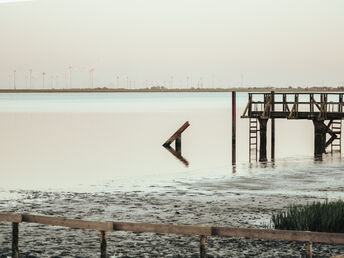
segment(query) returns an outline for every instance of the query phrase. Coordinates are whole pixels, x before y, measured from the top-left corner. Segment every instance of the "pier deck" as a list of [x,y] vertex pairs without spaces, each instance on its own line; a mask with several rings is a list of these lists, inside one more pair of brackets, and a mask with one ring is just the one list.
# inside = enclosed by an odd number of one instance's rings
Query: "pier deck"
[[[314,125],[314,156],[321,157],[323,153],[326,153],[326,148],[330,146],[332,152],[334,149],[332,145],[336,139],[339,140],[339,152],[341,149],[341,121],[344,117],[343,103],[343,97],[344,93],[322,93],[318,92],[314,93],[279,93],[271,92],[269,93],[248,93],[248,102],[244,112],[241,118],[256,119],[259,123],[259,129],[255,129],[250,128],[250,135],[254,129],[259,134],[259,147],[260,161],[266,161],[266,132],[269,119],[272,121],[272,130],[271,134],[272,140],[271,149],[272,147],[271,155],[274,157],[275,144],[274,143],[275,132],[274,119],[301,119],[312,120]],[[252,150],[250,148],[250,155]]]

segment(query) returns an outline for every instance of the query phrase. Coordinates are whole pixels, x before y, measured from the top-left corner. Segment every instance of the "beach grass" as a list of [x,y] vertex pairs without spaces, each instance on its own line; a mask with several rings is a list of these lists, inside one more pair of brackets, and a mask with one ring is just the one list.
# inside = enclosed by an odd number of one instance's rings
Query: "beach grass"
[[272,215],[271,221],[275,229],[289,230],[312,231],[321,232],[344,233],[344,201],[340,200],[335,200],[337,201],[314,202],[310,204],[302,205],[292,205],[288,207],[286,211],[279,212]]

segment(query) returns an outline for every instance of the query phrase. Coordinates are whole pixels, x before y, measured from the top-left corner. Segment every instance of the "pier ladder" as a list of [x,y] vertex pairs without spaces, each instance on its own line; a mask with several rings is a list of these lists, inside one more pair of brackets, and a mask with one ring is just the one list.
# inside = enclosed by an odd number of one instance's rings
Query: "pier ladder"
[[331,125],[331,130],[335,133],[337,137],[335,138],[331,144],[331,153],[337,152],[341,153],[341,134],[342,124],[342,120],[334,120]]
[[258,154],[257,156],[258,150],[258,131],[259,133],[258,124],[258,119],[256,118],[250,118],[249,121],[249,162],[251,163],[253,157],[257,163],[258,160]]

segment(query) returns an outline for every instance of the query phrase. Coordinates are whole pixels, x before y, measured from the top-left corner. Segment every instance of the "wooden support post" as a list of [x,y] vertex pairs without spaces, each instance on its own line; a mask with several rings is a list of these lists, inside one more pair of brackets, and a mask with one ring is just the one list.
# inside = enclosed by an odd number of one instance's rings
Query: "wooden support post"
[[12,225],[12,258],[18,258],[19,256],[18,240],[19,238],[19,223],[15,222],[13,222]]
[[306,258],[312,258],[312,242],[307,242],[306,245]]
[[343,94],[339,94],[339,101],[338,112],[342,112],[343,98]]
[[321,158],[323,153],[325,153],[326,141],[326,125],[321,121],[315,119],[313,120],[314,128],[314,157],[317,158]]
[[181,154],[181,135],[180,135],[176,138],[175,143],[175,149],[178,154]]
[[[273,118],[271,118],[271,161],[274,161],[275,159],[275,119]],[[274,91],[271,91],[271,111],[274,112],[275,110],[275,106],[274,101],[275,103],[275,98]]]
[[260,132],[259,131],[260,139],[259,157],[259,161],[262,162],[266,162],[267,160],[267,125],[268,119],[265,119],[259,118]]
[[205,258],[206,256],[206,246],[205,248],[206,240],[206,236],[201,235],[203,236],[200,237],[200,258]]
[[107,254],[107,247],[106,232],[104,231],[100,231],[100,245],[101,253],[100,257],[102,258],[106,258],[108,257]]
[[252,93],[249,93],[249,100],[248,105],[249,103],[248,110],[248,116],[251,116],[252,108]]
[[236,92],[234,91],[232,91],[232,165],[235,165],[236,163]]

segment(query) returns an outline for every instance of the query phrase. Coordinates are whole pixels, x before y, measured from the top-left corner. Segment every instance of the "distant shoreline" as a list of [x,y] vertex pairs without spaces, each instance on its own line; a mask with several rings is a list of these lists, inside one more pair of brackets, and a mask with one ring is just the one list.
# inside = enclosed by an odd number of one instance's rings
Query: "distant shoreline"
[[337,88],[329,87],[322,87],[300,88],[280,88],[266,87],[264,88],[215,88],[217,89],[208,88],[200,89],[202,88],[186,89],[177,89],[157,88],[135,89],[111,88],[96,88],[92,89],[88,88],[61,89],[0,89],[0,93],[119,93],[124,92],[128,93],[133,92],[133,93],[160,92],[215,92],[230,92],[234,91],[239,92],[268,92],[272,91],[279,92],[340,92],[344,91],[344,87],[335,87]]

